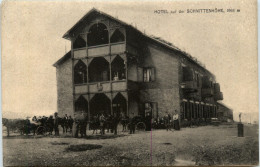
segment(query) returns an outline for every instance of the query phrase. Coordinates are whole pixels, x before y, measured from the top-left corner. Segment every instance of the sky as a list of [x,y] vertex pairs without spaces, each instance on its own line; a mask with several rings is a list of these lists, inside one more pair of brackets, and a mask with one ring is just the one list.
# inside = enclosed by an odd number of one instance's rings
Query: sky
[[[223,103],[233,109],[234,113],[234,117],[236,121],[240,112],[244,113],[244,120],[258,120],[258,91],[257,58],[257,19],[256,15],[257,8],[256,1],[239,1],[235,0],[219,1],[182,1],[179,0],[175,1],[154,1],[150,2],[146,1],[141,2],[135,1],[111,1],[107,2],[95,1],[88,2],[84,1],[51,1],[47,2],[39,1],[6,1],[2,3],[2,79],[2,107],[3,117],[23,117],[37,115],[50,115],[57,111],[56,69],[52,65],[68,51],[70,50],[70,42],[62,37],[64,33],[68,30],[93,7],[115,17],[136,27],[147,34],[160,37],[174,44],[174,45],[187,52],[204,64],[208,70],[215,74],[217,82],[220,83],[224,98]],[[223,9],[225,13],[187,13],[187,9],[216,9],[214,8]],[[169,14],[160,14],[153,12],[156,10],[168,10],[168,12],[177,10],[177,13]],[[226,9],[240,9],[240,12],[227,13]],[[185,13],[178,13],[179,10],[184,10]]]

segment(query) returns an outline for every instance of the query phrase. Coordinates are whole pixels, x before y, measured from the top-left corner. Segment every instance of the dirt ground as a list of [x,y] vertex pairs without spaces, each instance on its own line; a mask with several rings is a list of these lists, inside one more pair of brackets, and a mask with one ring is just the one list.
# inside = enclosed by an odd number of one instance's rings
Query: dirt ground
[[120,133],[116,136],[107,133],[105,136],[97,135],[90,135],[86,138],[71,138],[71,135],[62,135],[61,137],[45,136],[30,137],[23,136],[3,137],[4,159],[3,157],[4,166],[48,166],[52,165],[59,166],[90,166],[124,166],[135,165],[142,166],[158,165],[162,166],[175,165],[258,165],[258,147],[258,126],[254,125],[245,125],[244,130],[245,137],[237,137],[237,128],[235,123],[231,125],[207,126],[192,128],[184,128],[179,131],[154,130],[150,132],[141,132],[131,135],[127,133]]

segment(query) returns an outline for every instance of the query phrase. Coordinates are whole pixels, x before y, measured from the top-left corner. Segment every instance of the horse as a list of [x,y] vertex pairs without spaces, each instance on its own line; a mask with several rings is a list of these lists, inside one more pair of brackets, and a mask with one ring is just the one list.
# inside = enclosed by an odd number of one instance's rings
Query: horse
[[7,129],[7,136],[10,136],[10,130],[14,131],[18,130],[22,136],[24,134],[28,135],[30,133],[31,129],[35,135],[35,132],[36,128],[37,128],[35,124],[31,124],[29,120],[27,118],[26,120],[22,119],[9,119],[3,118],[2,121],[3,127],[4,125]]

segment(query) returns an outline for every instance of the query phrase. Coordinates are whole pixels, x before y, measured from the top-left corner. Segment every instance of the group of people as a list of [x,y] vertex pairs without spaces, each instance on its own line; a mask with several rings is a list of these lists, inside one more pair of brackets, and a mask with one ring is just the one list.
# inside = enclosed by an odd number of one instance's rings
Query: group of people
[[[99,130],[101,135],[105,135],[105,131],[107,128],[107,133],[110,132],[116,134],[118,132],[117,128],[119,123],[121,123],[123,127],[123,131],[130,130],[130,134],[136,133],[135,132],[136,125],[138,121],[134,118],[130,118],[124,114],[115,113],[114,115],[104,114],[107,112],[102,112],[98,114],[93,116],[89,120],[86,112],[82,111],[76,113],[74,119],[66,114],[64,117],[59,117],[57,112],[54,113],[54,116],[44,117],[46,116],[38,117],[34,116],[31,120],[33,124],[42,126],[47,127],[49,134],[52,135],[53,129],[56,136],[59,136],[59,126],[63,127],[63,134],[68,132],[72,133],[73,124],[75,123],[76,130],[73,137],[78,137],[80,132],[81,138],[86,136],[87,125],[89,124],[89,130],[93,130],[93,134]],[[176,110],[172,116],[167,112],[165,116],[160,120],[156,120],[155,123],[163,122],[163,124],[167,131],[172,129],[176,130],[180,130],[179,120],[179,116]],[[153,126],[151,123],[152,119],[153,118],[149,115],[145,117],[146,130],[150,130]]]
[[108,133],[109,131],[112,133],[117,134],[117,127],[119,123],[122,119],[123,117],[119,114],[109,115],[111,114],[105,114],[105,112],[102,112],[95,115],[91,117],[92,118],[88,121],[88,118],[84,111],[79,111],[80,114],[76,114],[75,119],[76,128],[75,137],[78,137],[80,131],[81,137],[87,136],[86,135],[86,128],[88,123],[89,123],[89,129],[92,130],[93,130],[93,134],[99,130],[100,130],[100,134],[102,135],[106,134],[105,133],[106,128]]
[[72,132],[72,129],[74,121],[70,115],[69,117],[66,113],[64,117],[59,117],[57,112],[55,113],[54,114],[54,118],[52,115],[48,117],[44,116],[40,116],[38,117],[34,116],[31,121],[28,118],[28,121],[32,124],[36,125],[37,126],[42,126],[46,128],[50,135],[52,135],[54,129],[54,131],[56,136],[59,136],[59,124],[63,129],[63,133]]
[[173,128],[175,130],[180,130],[179,119],[179,115],[177,111],[178,110],[175,110],[172,116],[167,112],[166,113],[166,114],[163,118],[164,124],[166,128],[167,131],[172,129]]

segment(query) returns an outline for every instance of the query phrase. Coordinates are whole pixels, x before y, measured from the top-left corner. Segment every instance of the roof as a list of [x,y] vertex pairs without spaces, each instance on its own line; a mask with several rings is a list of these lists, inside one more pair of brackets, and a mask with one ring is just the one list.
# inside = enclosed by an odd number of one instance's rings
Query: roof
[[78,27],[82,24],[87,17],[94,13],[97,13],[109,18],[131,29],[139,33],[144,37],[157,43],[171,50],[179,52],[183,56],[187,58],[205,70],[213,76],[215,75],[213,74],[205,68],[205,65],[202,65],[197,59],[193,57],[188,53],[182,50],[175,46],[171,43],[164,40],[158,37],[152,36],[147,35],[131,25],[120,20],[108,14],[98,10],[98,9],[93,8],[88,12],[72,27],[63,35],[63,38],[68,39],[69,39],[69,35]]
[[217,102],[218,104],[230,110],[233,110],[225,104],[221,102]]
[[56,67],[63,62],[64,62],[68,59],[71,58],[71,51],[70,51],[67,53],[52,65],[55,67]]

